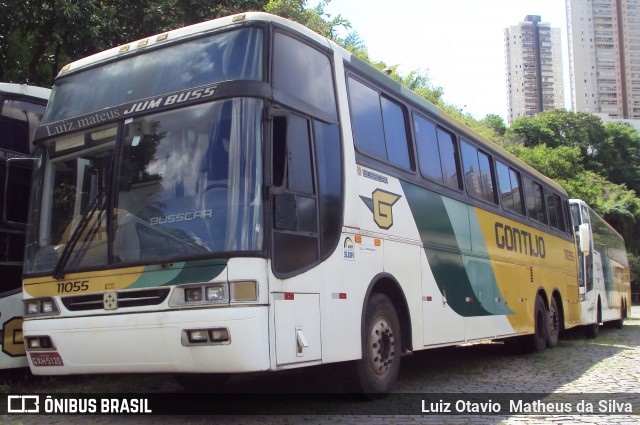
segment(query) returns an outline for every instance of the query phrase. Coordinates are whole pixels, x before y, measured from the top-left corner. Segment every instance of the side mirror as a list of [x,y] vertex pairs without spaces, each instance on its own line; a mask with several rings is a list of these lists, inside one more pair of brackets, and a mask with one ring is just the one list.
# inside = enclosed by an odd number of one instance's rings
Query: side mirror
[[588,223],[584,223],[579,226],[580,250],[584,255],[588,255],[590,251],[591,243],[591,233],[590,228]]
[[4,193],[2,217],[2,223],[7,226],[20,229],[26,229],[28,213],[28,207],[32,174],[35,164],[35,159],[31,158],[10,158],[6,162]]

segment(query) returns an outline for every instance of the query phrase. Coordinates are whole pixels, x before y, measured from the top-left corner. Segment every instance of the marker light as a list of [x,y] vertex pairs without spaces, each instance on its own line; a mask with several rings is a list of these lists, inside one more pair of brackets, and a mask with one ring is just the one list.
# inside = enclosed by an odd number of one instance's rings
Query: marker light
[[193,287],[191,288],[185,288],[184,290],[184,294],[185,302],[198,302],[202,301],[202,288],[200,287]]

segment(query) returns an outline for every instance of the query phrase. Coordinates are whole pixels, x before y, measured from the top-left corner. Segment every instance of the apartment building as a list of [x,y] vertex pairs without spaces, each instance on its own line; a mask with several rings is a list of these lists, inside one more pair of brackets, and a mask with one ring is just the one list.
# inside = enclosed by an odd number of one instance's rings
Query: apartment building
[[550,23],[543,23],[539,15],[529,15],[516,26],[512,26],[504,30],[505,61],[507,84],[508,119],[509,123],[521,116],[534,116],[541,112],[552,109],[564,108],[564,102],[562,60],[560,28],[551,28]]
[[572,108],[578,112],[586,112],[605,115],[613,119],[640,119],[640,0],[566,0],[571,77]]

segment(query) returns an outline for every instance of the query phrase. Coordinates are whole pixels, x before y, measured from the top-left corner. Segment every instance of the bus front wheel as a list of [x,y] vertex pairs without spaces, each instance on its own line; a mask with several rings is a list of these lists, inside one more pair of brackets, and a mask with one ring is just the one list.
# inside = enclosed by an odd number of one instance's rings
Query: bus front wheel
[[396,381],[399,372],[401,352],[401,339],[400,324],[398,316],[392,303],[386,295],[378,293],[371,296],[367,304],[365,315],[365,321],[362,336],[362,359],[355,362],[355,366],[352,370],[352,375],[346,385],[348,390],[370,398],[388,393]]

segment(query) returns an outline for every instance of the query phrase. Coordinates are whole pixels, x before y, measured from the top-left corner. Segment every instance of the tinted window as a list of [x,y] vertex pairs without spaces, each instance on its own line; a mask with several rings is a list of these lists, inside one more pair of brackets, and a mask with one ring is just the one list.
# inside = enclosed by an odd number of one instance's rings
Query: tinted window
[[379,95],[376,91],[353,79],[349,79],[349,96],[352,122],[355,144],[357,148],[361,151],[380,158],[387,158],[383,129],[382,116]]
[[435,124],[418,115],[414,115],[414,124],[416,135],[416,140],[420,169],[423,176],[436,180],[442,181],[442,168],[440,162],[440,157]]
[[468,193],[472,196],[480,198],[482,197],[482,189],[480,179],[479,167],[477,149],[464,141],[461,141],[461,150],[463,162],[465,187]]
[[490,157],[477,149],[466,141],[462,140],[461,147],[463,160],[465,187],[470,195],[494,203],[496,202],[494,190],[493,177]]
[[564,231],[566,230],[561,198],[557,195],[553,193],[547,193],[546,198],[548,218],[549,218],[549,224],[553,227],[559,230]]
[[457,152],[455,140],[455,136],[439,128],[438,128],[437,133],[443,177],[443,181],[447,186],[458,189],[461,189],[461,184],[459,178],[459,166],[457,156]]
[[[199,38],[149,51],[139,55],[131,56],[58,79],[55,85],[43,123],[49,123],[137,100],[198,86],[230,80],[263,80],[263,31],[257,28],[244,28]],[[328,93],[322,92],[323,96],[330,97]]]
[[528,216],[542,223],[547,223],[546,212],[544,206],[544,202],[543,189],[541,185],[525,177],[524,183],[525,200]]
[[383,97],[381,99],[383,118],[383,124],[384,126],[388,160],[394,164],[407,169],[411,168],[410,163],[405,118],[403,110],[399,105]]
[[481,183],[483,190],[483,198],[489,202],[497,203],[497,199],[495,189],[495,179],[493,169],[493,163],[491,157],[490,157],[482,152],[478,152],[478,158],[479,162]]
[[335,97],[333,86],[333,82],[330,59],[319,51],[295,39],[276,32],[274,46],[274,94],[276,98],[285,102],[292,100],[300,101],[314,108],[327,114],[333,118],[337,117]]
[[363,152],[388,161],[395,165],[408,169],[412,167],[408,149],[408,142],[404,109],[398,104],[389,99],[382,96],[375,90],[354,79],[349,78],[349,96],[353,130],[356,147]]
[[289,119],[289,129],[288,135],[291,139],[287,142],[287,176],[288,188],[294,191],[314,194],[313,175],[313,169],[311,160],[309,124],[308,120],[292,114]]
[[514,170],[510,168],[509,171],[513,196],[514,210],[519,213],[524,214],[524,206],[522,201],[521,182],[520,178],[520,174]]
[[524,213],[522,203],[520,177],[519,173],[499,161],[496,164],[500,194],[500,199],[502,206],[506,209],[522,214]]
[[339,130],[338,125],[330,125],[315,121],[315,135],[317,158],[319,204],[320,218],[321,249],[323,258],[328,256],[336,245],[341,235],[342,186],[341,153]]

